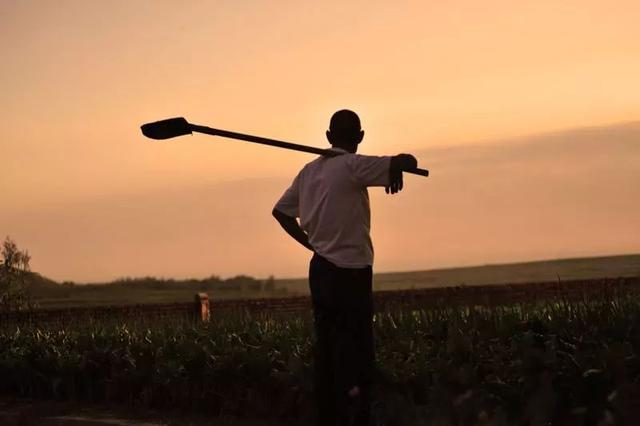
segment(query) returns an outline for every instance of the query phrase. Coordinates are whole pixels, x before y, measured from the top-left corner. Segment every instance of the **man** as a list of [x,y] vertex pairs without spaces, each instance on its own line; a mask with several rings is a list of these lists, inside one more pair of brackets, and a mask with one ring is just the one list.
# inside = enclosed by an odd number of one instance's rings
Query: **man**
[[340,110],[333,115],[326,135],[334,150],[344,154],[333,157],[320,157],[309,163],[300,171],[273,209],[273,215],[288,234],[302,245],[314,253],[310,263],[309,282],[313,305],[316,340],[314,349],[315,367],[314,388],[319,424],[323,426],[349,424],[351,416],[357,425],[366,425],[369,421],[370,390],[374,363],[372,289],[373,246],[370,236],[370,212],[367,186],[384,186],[387,193],[394,194],[403,189],[402,171],[415,169],[418,161],[408,153],[394,156],[369,156],[355,154],[364,135],[358,116],[350,110]]

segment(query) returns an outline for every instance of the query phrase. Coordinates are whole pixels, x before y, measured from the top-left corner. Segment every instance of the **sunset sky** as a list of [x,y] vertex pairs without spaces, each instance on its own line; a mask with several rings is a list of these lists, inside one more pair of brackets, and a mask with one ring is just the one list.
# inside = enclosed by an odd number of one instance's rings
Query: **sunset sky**
[[9,236],[32,254],[32,269],[56,280],[103,281],[126,276],[201,277],[210,275],[305,276],[309,255],[285,235],[270,216],[272,206],[298,170],[314,156],[201,135],[160,142],[143,138],[138,127],[143,123],[181,115],[194,123],[325,147],[324,132],[333,111],[346,107],[359,113],[366,135],[359,152],[379,155],[413,151],[431,178],[406,177],[407,189],[395,197],[386,196],[381,188],[371,189],[373,238],[378,272],[563,257],[640,252],[640,5],[637,1],[450,1],[446,2],[142,1],[25,1],[0,1],[0,127],[0,239]]

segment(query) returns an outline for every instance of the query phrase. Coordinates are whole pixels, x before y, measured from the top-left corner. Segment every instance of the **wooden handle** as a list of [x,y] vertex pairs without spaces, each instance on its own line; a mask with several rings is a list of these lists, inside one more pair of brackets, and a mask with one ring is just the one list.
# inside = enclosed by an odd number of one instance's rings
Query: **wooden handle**
[[413,170],[410,170],[404,172],[422,176],[427,177],[429,176],[429,172],[427,169],[423,169],[417,168]]
[[[340,153],[329,149],[325,149],[303,145],[272,139],[256,136],[244,134],[192,124],[189,123],[189,127],[191,131],[202,133],[215,136],[219,136],[272,146],[309,153],[331,156],[341,155]],[[428,177],[429,175],[429,171],[425,169],[415,168],[417,169],[405,171],[407,173]]]

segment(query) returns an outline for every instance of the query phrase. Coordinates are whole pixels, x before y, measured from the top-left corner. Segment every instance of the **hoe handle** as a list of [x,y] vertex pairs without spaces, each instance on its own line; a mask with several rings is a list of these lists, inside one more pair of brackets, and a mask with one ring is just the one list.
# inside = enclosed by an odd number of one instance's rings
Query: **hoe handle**
[[282,141],[256,136],[218,129],[192,124],[190,124],[192,131],[215,136],[219,136],[267,145],[293,150],[317,154],[322,155],[335,156],[340,154],[329,150]]
[[[329,149],[324,149],[272,139],[250,135],[224,130],[207,127],[193,124],[189,124],[191,131],[216,136],[224,137],[241,140],[293,150],[333,157],[343,154]],[[422,176],[429,177],[429,170],[417,168],[412,170],[406,170],[405,172]]]

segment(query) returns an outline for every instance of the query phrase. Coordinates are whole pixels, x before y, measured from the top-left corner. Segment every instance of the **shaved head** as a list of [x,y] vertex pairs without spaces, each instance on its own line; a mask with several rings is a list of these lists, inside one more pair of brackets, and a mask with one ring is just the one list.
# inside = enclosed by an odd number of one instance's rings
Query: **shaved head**
[[346,147],[357,146],[362,139],[364,133],[361,129],[361,125],[360,120],[357,114],[350,110],[344,109],[336,112],[331,116],[329,131],[326,133],[330,143],[335,146]]
[[331,118],[330,123],[330,131],[336,133],[352,132],[353,133],[358,132],[361,128],[360,120],[357,114],[351,110],[343,109],[335,112]]

